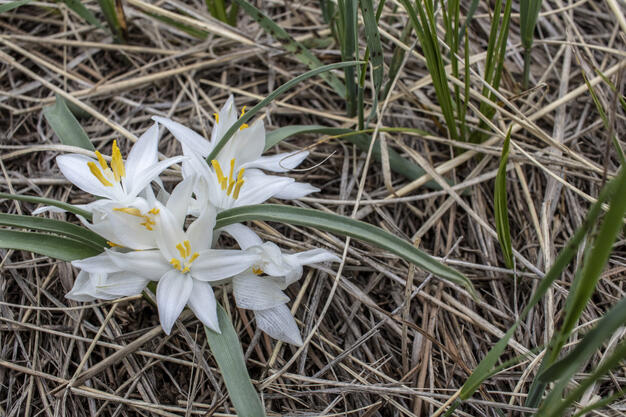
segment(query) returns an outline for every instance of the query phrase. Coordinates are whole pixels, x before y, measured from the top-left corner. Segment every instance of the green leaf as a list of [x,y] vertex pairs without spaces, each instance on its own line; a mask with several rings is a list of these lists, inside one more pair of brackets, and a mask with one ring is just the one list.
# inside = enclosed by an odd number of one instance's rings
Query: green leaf
[[28,251],[53,258],[65,261],[69,261],[91,257],[97,255],[102,252],[83,242],[65,237],[33,232],[28,232],[0,229],[0,248]]
[[217,303],[217,312],[221,334],[215,332],[205,326],[205,331],[210,349],[219,367],[225,382],[231,400],[239,417],[264,417],[265,413],[256,391],[250,380],[239,338],[226,311]]
[[222,148],[223,148],[233,135],[233,134],[239,130],[241,126],[251,120],[257,112],[270,103],[277,97],[299,83],[316,75],[336,69],[358,65],[359,61],[353,61],[349,62],[342,62],[323,66],[300,75],[287,82],[276,89],[260,102],[239,118],[228,130],[212,150],[207,159],[209,163],[213,160]]
[[79,0],[63,0],[66,5],[73,11],[82,18],[89,23],[97,27],[98,28],[102,29],[102,25],[100,21],[96,18],[90,10],[85,7],[83,3]]
[[60,234],[73,239],[78,240],[97,249],[101,249],[107,246],[106,240],[97,234],[88,229],[63,221],[38,217],[22,215],[0,213],[0,225],[7,226],[16,227]]
[[525,0],[520,2],[520,32],[523,48],[524,46],[524,61],[523,84],[524,89],[528,88],[530,69],[531,53],[534,36],[534,31],[541,7],[542,0]]
[[98,0],[101,10],[114,37],[117,42],[124,42],[127,37],[127,24],[121,0]]
[[64,99],[57,94],[55,104],[44,108],[43,113],[46,119],[51,126],[55,133],[63,144],[80,147],[92,151],[96,150],[87,135],[67,106]]
[[508,157],[511,132],[510,128],[504,141],[501,159],[495,182],[494,199],[494,211],[498,238],[506,264],[509,269],[513,269],[513,257],[510,233],[508,211],[507,204],[506,181],[506,168]]
[[372,71],[375,95],[378,96],[378,94],[382,85],[384,67],[383,66],[383,54],[382,45],[378,28],[378,22],[374,12],[374,8],[372,0],[360,0],[359,4],[362,12],[365,29],[366,39],[372,65]]
[[11,10],[26,4],[30,3],[32,0],[19,0],[0,5],[0,13],[3,13]]
[[92,220],[92,214],[85,210],[79,208],[70,204],[59,201],[53,199],[24,195],[12,194],[0,192],[0,198],[4,198],[13,200],[29,202],[35,204],[40,204],[57,207],[67,211],[81,216],[90,221]]
[[[286,51],[294,54],[295,58],[311,69],[319,68],[323,65],[321,61],[301,43],[297,41],[279,25],[271,20],[269,17],[246,0],[232,0],[260,25],[265,31],[282,44]],[[345,97],[345,87],[339,78],[331,72],[323,73],[319,76],[326,81],[340,97]]]
[[470,280],[458,271],[442,264],[427,254],[416,248],[408,242],[382,229],[361,221],[331,213],[322,212],[318,210],[271,204],[262,204],[235,208],[227,210],[218,214],[216,228],[220,228],[230,224],[253,220],[272,221],[283,223],[306,226],[354,238],[374,245],[393,253],[438,277],[462,286],[474,296],[475,292]]

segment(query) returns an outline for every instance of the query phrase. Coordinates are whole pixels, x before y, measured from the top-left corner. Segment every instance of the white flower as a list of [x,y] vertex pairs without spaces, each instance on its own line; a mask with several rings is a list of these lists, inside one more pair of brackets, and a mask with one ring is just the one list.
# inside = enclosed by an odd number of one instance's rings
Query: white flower
[[323,249],[315,249],[293,254],[283,254],[280,248],[272,242],[263,242],[252,230],[242,224],[232,224],[222,229],[232,236],[244,251],[258,255],[258,261],[248,270],[234,277],[232,281],[233,285],[233,292],[237,305],[241,308],[249,309],[254,311],[258,327],[274,338],[296,345],[302,345],[300,332],[294,318],[286,304],[290,300],[283,291],[287,286],[296,281],[302,276],[303,266],[330,261],[341,261],[337,256]]
[[[109,278],[120,272],[139,280],[158,282],[156,295],[160,321],[165,332],[169,335],[175,321],[185,306],[189,307],[203,324],[216,331],[220,332],[216,310],[216,302],[210,282],[228,278],[250,268],[258,259],[258,255],[240,250],[227,250],[211,249],[213,229],[216,216],[214,208],[206,207],[202,214],[184,231],[186,210],[177,205],[175,209],[171,210],[157,202],[159,212],[157,217],[156,238],[157,250],[122,252],[108,249],[105,254],[72,263],[92,274],[109,274]],[[112,285],[108,277],[94,287],[108,294],[120,291]],[[90,293],[91,289],[86,283],[79,289],[96,298],[98,292]],[[72,290],[74,296],[80,292]]]
[[[156,123],[147,130],[133,146],[125,163],[122,158],[120,150],[115,140],[113,141],[112,152],[112,158],[110,166],[100,152],[96,151],[97,160],[80,154],[73,154],[61,155],[56,158],[57,165],[64,176],[71,182],[83,191],[104,198],[80,207],[90,210],[113,202],[123,207],[129,206],[136,202],[137,196],[166,168],[185,159],[181,156],[167,159],[158,163],[158,126]],[[37,214],[47,211],[63,211],[56,208],[43,207],[32,213]]]
[[258,120],[251,126],[243,125],[226,144],[209,166],[205,160],[224,134],[237,121],[237,113],[232,95],[219,113],[215,113],[215,124],[209,141],[194,131],[178,123],[164,117],[153,117],[154,120],[164,125],[181,144],[184,155],[190,159],[183,163],[183,176],[198,175],[207,179],[209,187],[207,191],[197,190],[198,195],[206,195],[209,200],[219,211],[234,207],[261,203],[272,197],[287,199],[299,198],[320,190],[308,184],[295,182],[292,178],[264,174],[261,170],[277,172],[286,172],[296,167],[308,156],[308,152],[298,152],[284,153],[271,156],[262,156],[265,145],[265,131],[262,121]]

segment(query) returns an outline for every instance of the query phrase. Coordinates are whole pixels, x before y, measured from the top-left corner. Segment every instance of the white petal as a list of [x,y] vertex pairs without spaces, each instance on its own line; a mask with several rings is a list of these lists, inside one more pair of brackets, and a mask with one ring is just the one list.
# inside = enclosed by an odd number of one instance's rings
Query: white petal
[[128,248],[139,250],[152,249],[156,247],[156,233],[145,228],[141,224],[144,220],[139,217],[120,212],[112,211],[107,214],[106,220],[91,224],[81,216],[77,216],[86,227],[113,243]]
[[236,121],[238,116],[236,108],[234,104],[234,98],[231,94],[222,108],[219,112],[219,122],[215,124],[212,130],[211,137],[211,143],[213,147],[223,136],[226,132]]
[[223,231],[227,233],[236,240],[242,250],[245,250],[253,246],[259,246],[263,243],[261,239],[253,230],[246,226],[242,224],[231,224],[220,229],[220,231]]
[[189,201],[191,198],[195,181],[195,178],[191,177],[183,180],[174,189],[167,202],[166,207],[173,215],[178,222],[178,227],[183,228],[188,209]]
[[241,167],[248,163],[259,159],[264,149],[265,143],[265,132],[262,120],[257,120],[253,125],[242,130],[238,130],[231,138],[219,153],[217,159],[223,168],[230,166],[230,159],[235,158],[237,170]]
[[32,211],[32,215],[35,216],[46,212],[55,213],[63,213],[67,212],[67,210],[54,206],[42,206]]
[[141,136],[133,146],[128,155],[125,166],[126,176],[128,178],[133,178],[139,173],[149,168],[158,162],[158,149],[159,131],[158,126],[156,123],[143,134]]
[[275,198],[288,200],[297,199],[308,195],[312,193],[319,192],[320,189],[311,185],[307,183],[293,182],[285,187],[274,195]]
[[240,192],[239,199],[235,200],[234,206],[236,207],[256,204],[260,204],[277,194],[294,181],[292,178],[260,174],[262,175],[247,176]]
[[272,308],[285,303],[289,301],[289,297],[285,295],[277,284],[268,278],[264,278],[251,273],[244,273],[233,277],[233,294],[236,300],[237,305],[241,308],[253,310],[264,310]]
[[216,300],[212,288],[209,283],[193,280],[193,289],[188,301],[188,305],[200,321],[206,326],[218,333],[221,333],[216,308]]
[[199,257],[195,260],[191,266],[191,273],[195,279],[202,281],[215,281],[231,277],[246,270],[256,263],[259,259],[258,255],[244,252],[239,250],[228,250],[208,249],[199,253]]
[[157,245],[162,254],[167,260],[171,260],[173,258],[178,258],[180,254],[176,248],[177,245],[183,242],[187,238],[180,225],[180,219],[175,218],[173,214],[163,206],[159,206],[159,214],[157,218]]
[[72,300],[81,302],[92,301],[96,299],[96,291],[94,287],[91,282],[90,278],[89,273],[85,271],[81,271],[78,275],[70,292],[65,295],[65,297]]
[[296,151],[288,153],[284,153],[268,156],[262,156],[257,159],[245,164],[245,168],[256,168],[269,171],[278,172],[286,172],[295,168],[309,155],[309,151]]
[[298,346],[302,346],[302,340],[299,329],[286,303],[273,308],[265,310],[259,310],[255,311],[257,326],[273,338]]
[[109,257],[118,270],[131,272],[147,279],[156,281],[164,274],[172,269],[171,265],[164,259],[160,252],[156,250],[144,251],[136,251],[125,253],[121,253],[107,250]]
[[137,274],[126,272],[120,272],[118,273],[109,274],[104,282],[95,286],[97,291],[106,293],[116,298],[136,295],[141,294],[144,289],[149,282],[149,280],[139,276]]
[[85,192],[95,195],[108,198],[114,198],[113,186],[106,187],[92,174],[88,166],[88,162],[93,162],[98,166],[98,162],[91,158],[82,155],[74,154],[60,155],[56,157],[56,161],[59,168],[63,175],[72,183]]
[[338,256],[324,249],[319,248],[293,254],[285,255],[285,257],[292,259],[296,259],[299,264],[303,265],[307,265],[330,261],[335,262],[340,262],[341,260]]
[[157,290],[156,295],[160,322],[165,333],[169,335],[174,323],[184,308],[188,301],[193,288],[193,279],[187,274],[182,274],[175,270],[171,270],[161,277],[157,286]]
[[121,270],[119,267],[112,262],[107,251],[98,255],[92,257],[71,261],[72,265],[83,270],[94,273],[108,273],[117,272]]
[[213,230],[216,220],[216,212],[214,207],[206,205],[201,215],[188,227],[186,234],[193,250],[199,252],[210,248],[212,244]]
[[210,143],[203,137],[191,129],[179,123],[167,118],[157,116],[153,116],[152,119],[166,127],[173,136],[190,151],[199,155],[205,158],[207,157],[210,151]]
[[136,173],[134,177],[128,177],[127,180],[128,187],[127,191],[127,195],[131,197],[135,197],[154,180],[160,175],[160,173],[170,166],[186,159],[183,155],[178,157],[169,158],[152,165],[141,171]]

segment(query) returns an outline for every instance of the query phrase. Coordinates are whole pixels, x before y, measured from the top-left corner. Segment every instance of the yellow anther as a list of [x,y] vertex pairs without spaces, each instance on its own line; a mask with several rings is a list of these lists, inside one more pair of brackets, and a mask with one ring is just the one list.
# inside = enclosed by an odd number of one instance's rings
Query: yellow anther
[[189,240],[185,240],[183,243],[185,248],[185,257],[189,257],[191,254],[191,248]]
[[219,163],[217,160],[212,160],[211,162],[214,169],[218,178],[218,182],[220,182],[221,183],[223,178],[225,178]]
[[226,193],[228,195],[230,195],[232,191],[235,184],[235,182],[233,181],[231,181],[228,186]]
[[98,167],[94,162],[90,161],[87,164],[92,174],[105,186],[110,187],[114,185],[106,179]]
[[154,215],[155,215],[159,214],[160,210],[158,208],[154,208],[152,209],[147,212],[151,214]]
[[[242,130],[249,127],[248,124],[244,123],[243,123],[240,128],[239,130]],[[247,106],[243,106],[242,109],[240,117],[244,116],[246,107]]]
[[231,187],[231,183],[234,183],[234,179],[233,178],[235,163],[235,159],[233,157],[230,162],[229,180],[229,190]]
[[243,176],[245,171],[245,168],[241,168],[239,171],[237,178],[237,181],[239,181],[243,180]]
[[185,266],[181,271],[182,273],[186,273],[189,272],[190,268],[190,266]]
[[108,168],[108,166],[104,158],[100,152],[99,151],[95,151],[96,156],[100,165],[102,169],[103,170],[109,169]]
[[237,181],[232,197],[234,200],[238,199],[241,188],[244,183],[244,181],[245,180],[241,179]]
[[198,252],[194,252],[188,262],[190,264],[194,262],[198,257],[199,256]]
[[111,168],[114,174],[116,181],[120,181],[121,178],[125,176],[125,170],[124,165],[119,147],[118,147],[115,139],[112,146],[112,155]]
[[140,225],[144,226],[147,230],[151,231],[153,230],[152,225],[150,222],[147,221],[145,222],[140,223]]
[[242,108],[240,117],[241,117],[245,114],[245,110],[247,106],[244,105]]
[[111,247],[121,247],[123,246],[110,241],[105,242]]
[[180,262],[177,258],[173,258],[170,260],[170,264],[177,270],[181,271],[182,268]]
[[115,208],[112,210],[122,212],[127,214],[139,217],[144,217],[139,209],[132,207],[122,207],[118,208]]
[[241,131],[242,130],[249,127],[248,124],[244,123],[245,124],[242,124],[239,130]]
[[253,273],[257,275],[262,275],[263,273],[262,269],[255,267],[253,267],[252,270]]
[[213,113],[216,125],[217,124],[219,123],[219,114],[217,113]]
[[180,254],[182,258],[184,258],[186,257],[185,253],[185,249],[183,245],[184,244],[178,243],[176,246],[176,247]]
[[227,186],[227,178],[223,177],[220,182],[221,188],[222,190],[226,190]]

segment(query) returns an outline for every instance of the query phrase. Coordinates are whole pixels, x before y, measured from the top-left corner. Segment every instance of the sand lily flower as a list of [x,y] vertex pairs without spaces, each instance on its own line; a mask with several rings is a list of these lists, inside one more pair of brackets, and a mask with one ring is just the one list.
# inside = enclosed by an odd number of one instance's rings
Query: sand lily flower
[[[72,263],[92,274],[113,274],[122,272],[147,281],[158,281],[156,295],[160,321],[165,333],[170,333],[175,321],[185,306],[189,307],[203,324],[216,331],[220,332],[216,311],[216,302],[210,282],[223,280],[242,272],[258,261],[258,255],[241,250],[211,249],[213,228],[215,223],[216,213],[212,207],[206,206],[202,214],[183,231],[187,209],[177,204],[173,211],[157,202],[159,212],[156,221],[156,242],[158,249],[126,252],[107,250],[108,260],[104,260],[101,255]],[[108,277],[100,284],[106,287],[103,291],[110,294],[115,290],[108,286]]]
[[249,309],[254,311],[258,327],[274,338],[296,345],[302,345],[300,332],[294,318],[286,304],[290,298],[282,291],[289,285],[302,277],[303,265],[312,265],[330,261],[339,262],[339,258],[330,252],[323,249],[317,249],[291,254],[282,253],[281,249],[272,242],[264,242],[249,228],[240,224],[234,224],[221,229],[233,237],[244,251],[258,255],[258,260],[250,269],[232,278],[233,292],[237,305],[241,308]]
[[[217,207],[218,211],[234,207],[261,203],[272,197],[288,199],[299,198],[319,190],[309,184],[296,182],[291,178],[265,174],[262,170],[276,172],[286,172],[296,167],[308,156],[308,152],[294,152],[262,157],[265,145],[265,131],[262,121],[258,120],[250,126],[245,124],[233,136],[209,165],[205,161],[213,148],[226,132],[237,120],[237,113],[232,95],[219,113],[215,113],[215,124],[209,141],[192,130],[174,121],[161,117],[153,117],[154,120],[166,127],[181,144],[184,155],[190,159],[183,164],[183,177],[194,174],[206,178],[209,186],[207,196],[211,203]],[[245,106],[241,114],[245,112]]]
[[[126,162],[122,159],[121,152],[115,140],[113,141],[111,163],[108,163],[100,152],[95,152],[97,159],[78,154],[59,155],[56,159],[57,165],[64,176],[77,187],[86,192],[103,198],[80,207],[88,210],[113,202],[121,207],[129,206],[135,203],[139,194],[168,167],[185,159],[180,156],[158,162],[158,126],[156,123],[145,132],[134,145],[128,155]],[[44,207],[34,211],[34,215],[48,210],[55,211],[60,211],[49,207]]]

